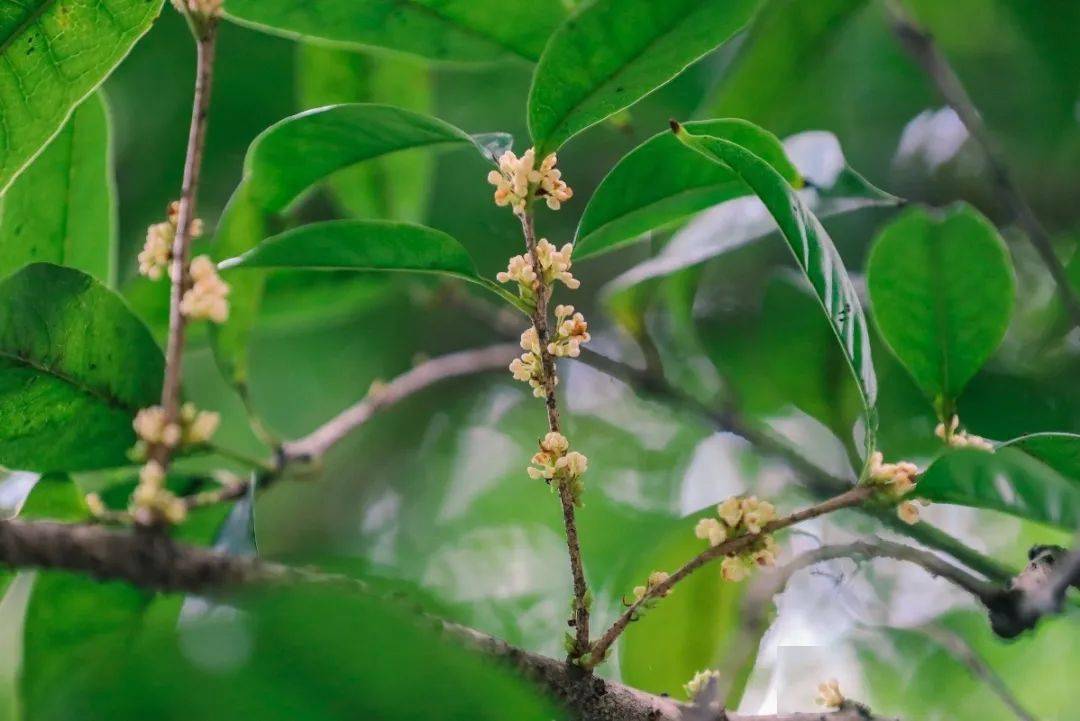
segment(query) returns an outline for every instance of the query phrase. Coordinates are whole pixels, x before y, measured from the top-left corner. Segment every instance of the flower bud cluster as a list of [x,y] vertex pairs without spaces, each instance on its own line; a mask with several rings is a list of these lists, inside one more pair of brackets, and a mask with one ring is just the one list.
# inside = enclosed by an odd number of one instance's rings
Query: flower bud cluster
[[770,502],[758,500],[756,496],[743,497],[733,496],[718,505],[716,509],[718,518],[702,518],[695,527],[695,537],[707,541],[712,548],[739,536],[760,535],[749,547],[727,555],[721,563],[721,574],[726,581],[737,582],[743,580],[754,566],[770,566],[775,564],[778,547],[772,535],[762,533],[765,527],[776,518],[775,507]]
[[958,448],[973,448],[993,453],[995,449],[993,443],[985,438],[959,430],[959,417],[953,414],[947,427],[945,423],[939,423],[935,430],[935,435],[951,447]]
[[209,256],[203,255],[193,259],[190,265],[190,274],[193,282],[191,287],[184,293],[180,306],[181,312],[190,319],[206,319],[219,324],[223,323],[228,319],[229,307],[226,298],[230,291],[230,286],[220,279],[215,265]]
[[569,441],[560,432],[548,432],[539,442],[539,450],[531,459],[532,465],[527,470],[529,476],[537,480],[542,479],[551,484],[553,489],[559,488],[565,484],[569,489],[575,505],[579,505],[584,488],[581,478],[588,468],[588,458],[579,452],[569,450]]
[[828,708],[839,708],[843,706],[845,702],[845,698],[840,691],[839,684],[836,679],[831,679],[818,685],[818,690],[819,694],[815,701],[819,705]]
[[721,675],[718,670],[710,669],[706,669],[696,673],[692,679],[683,686],[688,698],[693,700],[708,687],[709,682],[715,680],[719,682]]
[[555,167],[558,157],[553,153],[544,158],[536,168],[535,150],[531,147],[519,158],[509,149],[498,159],[499,169],[490,171],[487,177],[489,183],[495,186],[494,198],[496,205],[503,207],[509,205],[515,213],[523,213],[530,197],[543,197],[549,208],[557,211],[563,203],[573,197],[573,192],[561,178],[561,172]]
[[166,474],[161,464],[154,460],[150,460],[140,469],[139,482],[132,496],[130,511],[136,523],[146,526],[158,525],[164,523],[175,525],[183,522],[187,514],[187,504],[166,488],[165,484]]
[[589,341],[591,337],[588,331],[588,324],[581,312],[576,312],[572,305],[558,305],[555,309],[556,324],[555,329],[555,337],[548,343],[547,350],[552,356],[577,358],[580,354],[580,345]]
[[550,288],[557,280],[572,290],[580,287],[580,283],[571,273],[573,245],[567,243],[560,250],[546,239],[540,239],[536,246],[537,256],[540,266],[540,274],[539,278],[528,253],[512,257],[509,261],[507,271],[497,273],[496,279],[501,283],[517,282],[520,294],[523,298],[534,298],[541,282]]
[[130,455],[137,460],[142,460],[146,458],[150,446],[159,445],[174,449],[182,445],[191,446],[207,443],[216,431],[220,421],[219,413],[211,411],[199,411],[192,403],[185,403],[180,410],[179,422],[173,423],[167,422],[165,410],[160,405],[141,409],[137,414],[132,424],[139,440]]
[[[174,200],[167,208],[167,220],[149,226],[143,249],[138,255],[139,273],[155,281],[162,277],[168,268],[172,255],[172,247],[176,236],[178,225],[179,203]],[[197,238],[203,234],[203,224],[201,220],[195,218],[191,223],[191,238]]]
[[[882,452],[876,451],[870,455],[867,472],[867,483],[881,489],[885,497],[891,500],[900,500],[916,488],[919,474],[918,466],[910,462],[884,463]],[[919,521],[919,505],[930,505],[925,499],[916,499],[912,500],[901,500],[897,507],[897,516],[909,525],[913,525]]]
[[[653,571],[648,577],[645,585],[634,586],[633,590],[634,602],[639,602],[651,591],[660,585],[666,582],[670,577],[669,573],[662,571]],[[672,589],[668,589],[661,594],[656,598],[661,598],[670,595]]]

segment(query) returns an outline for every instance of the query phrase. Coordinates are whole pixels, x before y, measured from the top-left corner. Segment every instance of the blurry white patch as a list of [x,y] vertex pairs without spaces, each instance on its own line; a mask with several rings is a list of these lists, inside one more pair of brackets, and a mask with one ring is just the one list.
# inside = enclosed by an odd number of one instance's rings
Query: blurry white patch
[[17,514],[40,476],[36,473],[16,471],[7,474],[0,482],[0,517],[13,517]]
[[785,415],[768,418],[767,422],[772,429],[783,437],[809,461],[832,475],[855,480],[855,476],[842,443],[828,428],[811,416],[794,407],[788,407]]
[[565,547],[561,537],[548,528],[534,526],[526,527],[516,525],[479,529],[467,534],[455,543],[441,548],[432,555],[422,577],[423,585],[436,591],[440,596],[453,601],[472,602],[495,598],[507,599],[529,594],[546,594],[563,589],[565,578]]
[[909,165],[919,163],[932,173],[955,157],[969,136],[967,129],[954,111],[947,106],[936,110],[925,110],[908,122],[902,133],[894,159],[895,165]]
[[618,425],[621,430],[633,434],[644,448],[651,450],[662,450],[677,436],[681,424],[670,421],[644,404],[623,384],[582,363],[567,366],[560,379],[566,384],[565,404],[571,414],[591,415]]
[[843,170],[846,162],[839,141],[834,134],[824,131],[807,131],[788,137],[783,143],[786,153],[801,175],[815,185],[827,188],[832,187]]
[[401,506],[401,496],[395,490],[388,490],[367,507],[361,522],[361,529],[364,535],[374,539],[366,554],[373,562],[391,565],[396,561],[395,543],[398,529],[398,519]]
[[480,418],[479,424],[486,425],[496,425],[504,418],[506,414],[521,403],[524,397],[518,390],[505,384],[495,386],[492,391],[484,396],[485,407],[477,414]]
[[249,659],[253,645],[250,628],[245,614],[229,606],[215,605],[194,620],[185,622],[182,617],[178,624],[179,646],[184,656],[193,664],[207,671],[215,673],[227,673],[240,667]]
[[524,462],[530,454],[510,437],[492,428],[474,427],[464,431],[461,436],[451,479],[438,516],[438,521],[446,521],[458,517],[467,511],[472,502],[512,472],[516,466],[520,466],[520,475],[525,478]]
[[680,489],[679,514],[687,515],[745,490],[746,486],[742,480],[743,472],[739,459],[747,444],[743,439],[728,433],[716,433],[699,442],[695,448]]
[[1016,502],[1017,498],[1015,489],[1007,474],[1002,473],[998,473],[994,475],[993,484],[995,489],[1003,501],[1007,504],[1012,504]]

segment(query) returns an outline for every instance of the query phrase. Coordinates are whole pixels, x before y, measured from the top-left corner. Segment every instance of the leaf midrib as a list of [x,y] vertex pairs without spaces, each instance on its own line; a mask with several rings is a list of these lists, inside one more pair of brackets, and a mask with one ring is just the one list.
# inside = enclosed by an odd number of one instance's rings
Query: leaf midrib
[[133,410],[131,406],[117,397],[112,396],[86,384],[81,383],[75,378],[57,369],[44,365],[26,357],[4,349],[0,349],[0,358],[7,359],[15,364],[25,366],[36,371],[53,377],[67,384],[80,392],[93,397],[112,407],[129,412]]
[[28,28],[37,22],[45,12],[60,0],[43,0],[39,7],[30,13],[24,21],[15,27],[14,31],[7,37],[0,41],[0,55],[5,55],[17,38],[22,36]]

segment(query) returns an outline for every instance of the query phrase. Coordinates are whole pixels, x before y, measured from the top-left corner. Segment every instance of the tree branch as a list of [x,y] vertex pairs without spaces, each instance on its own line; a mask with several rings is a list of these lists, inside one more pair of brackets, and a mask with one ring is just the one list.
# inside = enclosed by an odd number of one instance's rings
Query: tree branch
[[593,665],[603,661],[610,647],[637,615],[642,605],[654,599],[662,598],[680,581],[711,560],[744,550],[765,535],[802,522],[842,509],[860,505],[872,497],[877,489],[869,486],[857,486],[819,504],[795,512],[766,524],[758,534],[748,534],[732,538],[718,545],[709,547],[682,566],[662,582],[648,587],[645,593],[625,610],[612,625],[593,645],[591,652]]
[[309,462],[317,460],[352,431],[364,424],[380,411],[434,384],[448,379],[492,370],[505,369],[519,351],[516,344],[500,344],[484,348],[451,353],[425,362],[398,376],[384,386],[372,390],[367,396],[303,438],[283,444],[282,454],[284,462]]
[[[165,374],[162,389],[161,403],[167,424],[179,423],[182,384],[182,359],[185,342],[186,319],[180,309],[183,296],[190,286],[189,265],[193,222],[196,216],[198,193],[207,127],[208,112],[211,98],[218,22],[216,18],[210,17],[192,27],[196,42],[197,66],[193,103],[178,211],[176,232],[171,253],[169,329],[166,350]],[[150,450],[151,458],[167,469],[171,456],[171,449],[164,443],[154,445]]]
[[[556,390],[555,360],[549,351],[548,306],[552,289],[544,282],[543,269],[538,255],[537,240],[531,207],[527,207],[517,214],[521,223],[526,246],[537,281],[535,309],[532,314],[532,322],[536,332],[544,378],[544,391],[549,430],[557,433],[561,432]],[[560,483],[557,488],[562,510],[574,594],[571,624],[574,629],[575,645],[569,656],[578,658],[589,650],[590,640],[588,591],[583,564],[575,517],[575,501],[573,492],[568,483]]]
[[1074,326],[1080,327],[1080,301],[1069,280],[1067,272],[1054,251],[1052,241],[1014,180],[1004,158],[1004,154],[995,142],[961,80],[928,31],[917,25],[907,14],[898,0],[887,0],[886,5],[892,18],[893,30],[901,44],[931,80],[946,103],[952,108],[977,144],[990,168],[995,190],[1023,229],[1052,276],[1062,301]]
[[[34,521],[0,520],[0,561],[12,566],[53,569],[84,573],[101,580],[122,580],[149,590],[193,593],[221,598],[248,586],[275,587],[301,583],[329,584],[356,592],[371,592],[363,582],[354,579],[182,545],[159,533],[111,531],[100,526]],[[577,666],[519,649],[482,632],[428,616],[439,624],[447,635],[508,664],[541,686],[564,704],[574,717],[583,721],[686,721],[694,707],[594,676]],[[850,709],[834,712],[762,716],[728,713],[722,717],[729,721],[876,721],[877,717],[854,713]]]

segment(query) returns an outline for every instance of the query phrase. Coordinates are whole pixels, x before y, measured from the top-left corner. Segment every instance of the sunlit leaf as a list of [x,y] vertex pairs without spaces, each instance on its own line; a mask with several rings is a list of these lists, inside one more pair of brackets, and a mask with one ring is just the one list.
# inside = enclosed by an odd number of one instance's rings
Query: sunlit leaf
[[0,198],[0,276],[6,275],[29,263],[42,261],[77,268],[108,284],[112,284],[116,265],[115,201],[110,152],[109,122],[104,99],[96,93],[81,104],[55,137]]
[[872,425],[877,392],[877,383],[871,358],[868,329],[859,299],[837,250],[818,219],[810,211],[795,191],[774,168],[748,150],[726,139],[691,134],[681,126],[675,135],[691,149],[733,170],[757,195],[772,215],[801,269],[809,281],[826,315],[859,387],[863,403]]
[[0,418],[0,465],[39,471],[83,470],[128,464],[126,452],[135,441],[131,421],[136,410],[158,402],[163,373],[163,356],[148,331],[119,297],[81,271],[43,263],[31,264],[0,283]]
[[513,55],[532,61],[539,57],[545,39],[566,13],[560,0],[231,0],[226,8],[231,19],[244,25],[294,38],[314,38],[363,47],[372,46],[444,61],[494,61]]
[[529,127],[539,158],[554,151],[574,135],[640,100],[674,78],[686,67],[727,40],[750,19],[758,0],[729,0],[725,2],[701,2],[697,0],[600,0],[584,5],[552,35],[537,66],[529,99]]
[[1003,240],[989,221],[968,205],[957,205],[940,214],[913,207],[885,228],[874,242],[867,268],[867,283],[877,326],[886,342],[945,419],[953,415],[955,400],[967,383],[999,345],[1005,333],[1014,306],[1015,284],[1011,259]]
[[98,86],[148,29],[161,8],[162,0],[104,0],[88,3],[78,0],[27,0],[7,3],[0,16],[0,115],[0,194],[4,191],[61,128],[74,108]]

